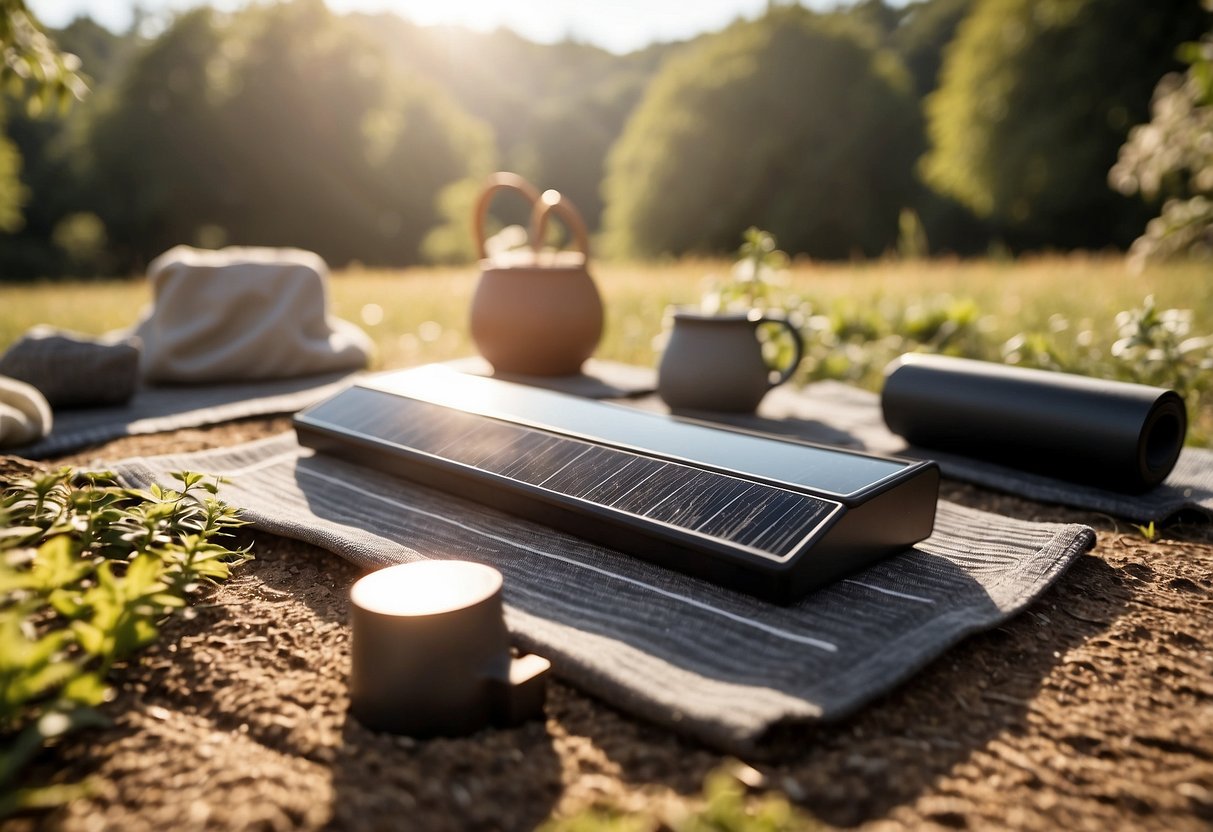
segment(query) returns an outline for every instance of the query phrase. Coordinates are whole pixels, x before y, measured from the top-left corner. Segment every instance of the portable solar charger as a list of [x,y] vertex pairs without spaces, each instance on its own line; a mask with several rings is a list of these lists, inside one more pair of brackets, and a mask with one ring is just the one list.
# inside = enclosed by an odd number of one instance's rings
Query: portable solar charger
[[370,377],[295,416],[296,433],[303,445],[518,515],[634,556],[783,604],[927,538],[933,528],[940,472],[934,462],[895,459],[736,430],[430,366]]

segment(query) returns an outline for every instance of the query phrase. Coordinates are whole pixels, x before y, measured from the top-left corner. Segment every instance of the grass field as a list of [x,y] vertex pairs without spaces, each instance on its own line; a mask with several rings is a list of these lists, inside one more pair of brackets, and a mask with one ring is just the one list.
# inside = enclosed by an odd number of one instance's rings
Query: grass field
[[[1213,285],[1207,263],[1155,266],[1140,274],[1131,274],[1120,257],[1071,256],[1001,261],[882,261],[852,264],[796,264],[777,291],[780,300],[800,315],[811,344],[801,378],[842,377],[874,388],[885,361],[904,349],[937,349],[994,360],[1025,353],[1024,362],[1104,375],[1115,369],[1105,361],[1117,337],[1116,313],[1141,306],[1145,297],[1153,294],[1160,309],[1191,309],[1191,335],[1213,334]],[[477,271],[468,269],[350,270],[336,273],[330,285],[333,313],[363,325],[378,345],[377,367],[397,367],[474,353],[465,321]],[[642,364],[655,363],[664,309],[671,304],[696,304],[711,276],[726,277],[730,266],[726,261],[679,261],[666,264],[597,264],[592,271],[606,302],[608,322],[600,357]],[[40,322],[93,334],[129,325],[151,298],[145,281],[137,280],[30,284],[0,286],[0,349],[5,347],[29,327]],[[1204,445],[1213,434],[1213,395],[1206,394],[1191,437]],[[1023,333],[1021,350],[1007,343]]]

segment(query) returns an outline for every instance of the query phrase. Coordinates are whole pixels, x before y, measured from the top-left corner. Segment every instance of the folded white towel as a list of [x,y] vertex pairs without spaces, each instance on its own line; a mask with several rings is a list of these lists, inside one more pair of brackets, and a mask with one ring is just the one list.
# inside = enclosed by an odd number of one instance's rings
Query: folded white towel
[[232,247],[216,251],[178,246],[157,257],[148,268],[155,302],[133,331],[143,342],[141,372],[145,381],[191,383],[283,378],[362,368],[368,364],[374,347],[369,337],[354,324],[327,316],[327,266],[318,255],[297,249],[251,248]]
[[0,448],[17,447],[29,444],[49,434],[52,427],[52,410],[45,397],[34,387],[24,382],[0,375]]

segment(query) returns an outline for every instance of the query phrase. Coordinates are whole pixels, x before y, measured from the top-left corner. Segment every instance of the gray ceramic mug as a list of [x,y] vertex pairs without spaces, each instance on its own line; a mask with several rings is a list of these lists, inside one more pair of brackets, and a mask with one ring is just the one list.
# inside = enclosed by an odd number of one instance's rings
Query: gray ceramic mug
[[370,729],[418,737],[467,735],[490,725],[511,725],[541,715],[549,661],[533,655],[512,657],[503,615],[501,573],[488,565],[466,561],[429,560],[392,566],[361,578],[351,589],[352,643],[351,710],[358,721]]
[[[685,310],[675,310],[672,315],[673,326],[658,368],[658,394],[671,409],[731,412],[753,412],[769,389],[790,379],[802,357],[803,341],[797,328],[784,318],[766,315],[756,310],[745,313],[714,315]],[[791,363],[774,378],[762,355],[762,346],[757,337],[757,328],[766,322],[787,328],[793,337],[794,355]]]

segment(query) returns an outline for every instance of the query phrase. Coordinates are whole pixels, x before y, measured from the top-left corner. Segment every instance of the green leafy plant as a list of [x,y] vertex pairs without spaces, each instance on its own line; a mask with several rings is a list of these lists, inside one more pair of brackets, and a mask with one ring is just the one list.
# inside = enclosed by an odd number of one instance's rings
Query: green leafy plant
[[1213,378],[1213,335],[1197,336],[1192,333],[1192,311],[1185,309],[1158,309],[1153,296],[1147,296],[1142,307],[1121,312],[1116,317],[1119,339],[1112,344],[1110,351],[1120,375],[1133,381],[1172,388],[1190,401],[1208,389]]
[[903,301],[886,298],[874,304],[840,300],[825,306],[806,300],[799,301],[795,314],[806,322],[803,330],[806,352],[800,375],[802,380],[836,379],[876,388],[880,384],[884,367],[894,358],[905,352],[920,351],[989,359],[991,350],[984,328],[986,322],[979,307],[970,299],[941,294],[916,300]]
[[[1187,257],[1213,257],[1213,148],[1207,138],[1213,128],[1213,31],[1196,42],[1182,44],[1177,55],[1189,66],[1185,74],[1169,73],[1160,80],[1153,94],[1151,122],[1133,127],[1108,178],[1113,187],[1127,195],[1140,194],[1149,199],[1165,198],[1160,214],[1149,222],[1144,233],[1132,244],[1129,263],[1140,270],[1146,261]],[[1213,2],[1204,0],[1205,9],[1213,12]]]
[[[700,304],[701,310],[708,314],[731,314],[778,309],[782,306],[781,289],[785,284],[790,257],[778,248],[775,236],[767,231],[751,226],[744,233],[728,278],[722,280],[710,278]],[[771,368],[784,367],[793,361],[795,345],[786,329],[776,324],[763,323],[758,331],[762,342],[764,359]]]
[[179,491],[153,485],[147,490],[124,488],[111,473],[77,473],[64,468],[14,479],[0,497],[0,818],[19,810],[56,804],[76,793],[72,788],[20,787],[19,776],[42,748],[81,728],[106,723],[98,708],[113,695],[109,676],[114,667],[157,638],[162,621],[182,608],[205,584],[226,580],[233,566],[252,559],[248,548],[230,548],[217,541],[242,524],[234,510],[217,499],[217,480],[185,471],[173,475],[181,484]]
[[724,280],[711,280],[701,302],[702,311],[712,314],[748,311],[752,309],[763,309],[778,305],[775,291],[784,281],[790,260],[787,254],[778,248],[775,236],[769,232],[751,226],[743,233],[743,242],[739,248],[728,278]]
[[820,824],[791,805],[785,797],[774,792],[752,799],[746,795],[746,786],[739,777],[737,769],[751,770],[741,764],[723,766],[709,773],[705,780],[702,795],[688,808],[666,812],[626,813],[607,808],[590,809],[567,818],[552,821],[542,826],[542,832],[657,832],[664,829],[673,832],[798,832],[820,828]]
[[1172,389],[1184,398],[1189,414],[1189,440],[1198,445],[1209,442],[1207,415],[1204,410],[1208,392],[1213,388],[1213,335],[1200,335],[1193,333],[1193,310],[1175,308],[1160,309],[1152,295],[1145,298],[1141,306],[1119,312],[1115,317],[1116,339],[1111,343],[1097,341],[1092,326],[1075,326],[1063,316],[1055,315],[1048,320],[1047,331],[1025,331],[1014,336],[1002,346],[1002,359],[1008,363],[1125,381]]
[[1158,534],[1154,521],[1150,521],[1148,525],[1136,525],[1136,527],[1144,538],[1149,542],[1153,542],[1157,538]]
[[[710,284],[701,304],[705,312],[735,312],[748,309],[782,309],[800,327],[805,353],[797,373],[797,381],[840,380],[879,390],[887,363],[905,352],[929,352],[1151,385],[1176,390],[1186,400],[1189,414],[1188,443],[1199,446],[1208,445],[1213,436],[1209,391],[1213,388],[1213,334],[1202,335],[1195,329],[1198,316],[1190,309],[1162,309],[1150,295],[1138,306],[1117,313],[1111,325],[1087,318],[1073,320],[1058,312],[1008,337],[1006,326],[971,298],[943,293],[914,296],[884,293],[859,300],[844,296],[826,300],[789,291],[778,268],[785,260],[763,261],[764,254],[784,255],[775,249],[773,236],[751,228],[730,279]],[[785,336],[764,342],[764,352],[770,366],[786,366],[791,354]]]

